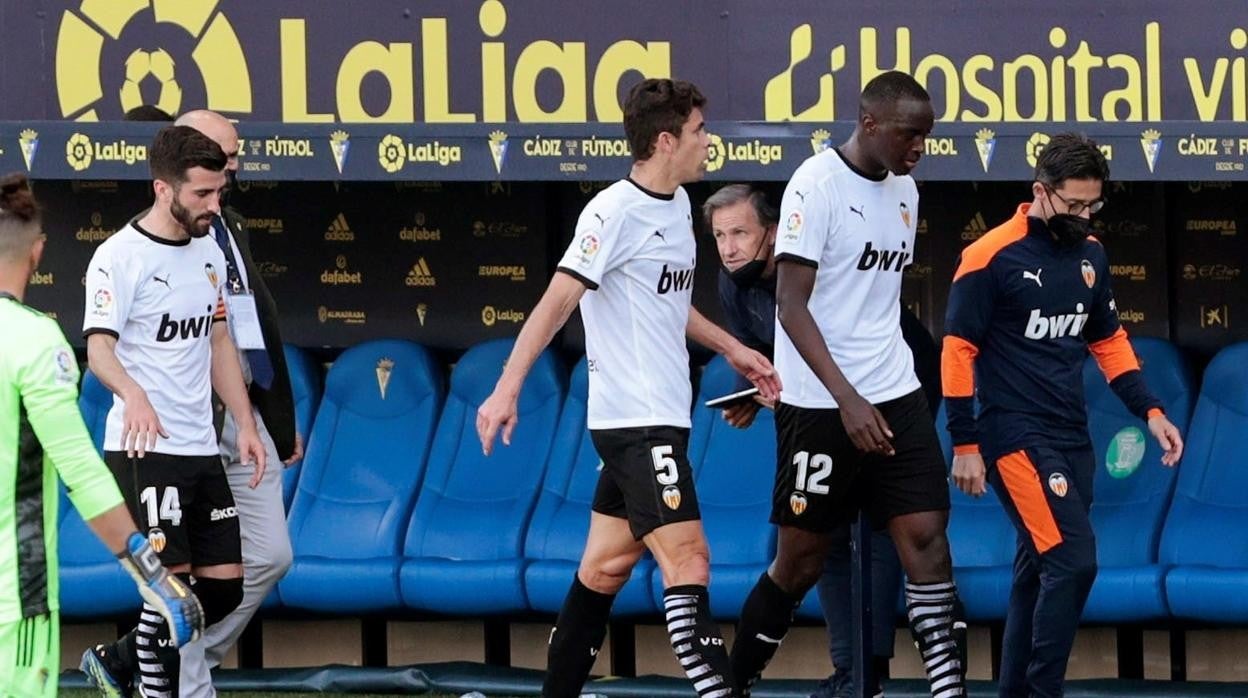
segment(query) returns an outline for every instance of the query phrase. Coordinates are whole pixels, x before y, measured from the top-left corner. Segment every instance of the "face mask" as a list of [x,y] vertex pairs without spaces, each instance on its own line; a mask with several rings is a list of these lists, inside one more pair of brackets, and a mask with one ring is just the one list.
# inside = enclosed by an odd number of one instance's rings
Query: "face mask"
[[1069,214],[1055,214],[1048,219],[1047,224],[1050,231],[1062,246],[1072,246],[1086,239],[1090,234],[1091,227],[1089,219]]
[[760,279],[766,268],[768,260],[757,258],[767,243],[767,235],[764,234],[752,260],[746,263],[735,270],[728,270],[725,266],[725,271],[736,286],[746,288],[755,285]]

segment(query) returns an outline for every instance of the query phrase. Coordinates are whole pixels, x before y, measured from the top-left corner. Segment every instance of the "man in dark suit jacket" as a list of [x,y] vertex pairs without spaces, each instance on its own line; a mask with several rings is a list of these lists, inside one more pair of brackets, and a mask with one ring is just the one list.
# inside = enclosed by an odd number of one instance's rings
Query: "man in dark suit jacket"
[[[221,452],[235,500],[240,522],[244,564],[244,593],[242,602],[228,617],[205,629],[203,639],[182,652],[180,696],[214,696],[209,668],[220,663],[271,589],[290,567],[292,556],[282,496],[282,469],[271,468],[260,482],[251,481],[251,469],[240,465],[235,444],[236,428],[227,412],[220,411]],[[302,457],[302,440],[296,429],[292,393],[279,330],[277,307],[253,259],[245,218],[228,206],[213,223],[213,234],[227,258],[227,288],[235,299],[253,299],[263,347],[246,350],[240,336],[235,337],[260,432],[272,463],[280,458],[288,466]],[[229,121],[215,112],[201,110],[185,113],[175,123],[197,129],[219,144],[228,156],[227,175],[233,185],[239,147],[238,133]],[[231,321],[231,333],[242,334],[235,320]]]

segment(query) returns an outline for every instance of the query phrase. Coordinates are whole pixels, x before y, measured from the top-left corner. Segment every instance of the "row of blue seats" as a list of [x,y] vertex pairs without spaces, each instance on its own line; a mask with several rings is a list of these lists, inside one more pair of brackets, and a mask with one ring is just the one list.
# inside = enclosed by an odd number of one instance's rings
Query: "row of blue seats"
[[[512,342],[499,340],[474,347],[455,365],[447,388],[441,368],[422,347],[405,341],[373,341],[345,351],[329,370],[321,396],[318,370],[300,351],[288,348],[301,431],[310,434],[303,470],[286,473],[293,492],[288,519],[296,560],[270,603],[325,614],[378,613],[400,608],[465,616],[558,611],[583,546],[599,463],[584,423],[588,373],[582,359],[569,380],[561,363],[549,351],[539,358],[519,397],[520,423],[511,445],[483,458],[475,432],[475,412],[498,378]],[[1147,622],[1172,617],[1211,622],[1248,622],[1248,601],[1230,591],[1248,583],[1248,471],[1235,462],[1248,440],[1248,343],[1227,348],[1209,365],[1198,400],[1187,365],[1172,344],[1139,338],[1133,341],[1150,384],[1188,440],[1188,450],[1178,471],[1161,467],[1157,447],[1113,395],[1090,360],[1084,375],[1090,423],[1098,455],[1117,439],[1120,453],[1143,447],[1142,466],[1098,468],[1094,516],[1102,568],[1084,617],[1087,622]],[[774,465],[774,421],[765,409],[748,431],[730,428],[701,401],[730,391],[736,376],[719,357],[702,374],[689,451],[712,553],[712,611],[731,620],[774,553],[774,532],[767,521]],[[993,494],[976,501],[954,491],[950,537],[958,581],[972,621],[998,621],[1005,616],[1016,536]],[[116,616],[138,605],[133,588],[71,510],[64,506],[60,525],[62,613],[68,617]],[[617,616],[653,616],[661,606],[662,582],[652,559],[642,560],[614,606]],[[97,439],[110,398],[90,377],[84,382],[83,411]],[[820,618],[815,594],[809,595],[800,612],[808,618]]]

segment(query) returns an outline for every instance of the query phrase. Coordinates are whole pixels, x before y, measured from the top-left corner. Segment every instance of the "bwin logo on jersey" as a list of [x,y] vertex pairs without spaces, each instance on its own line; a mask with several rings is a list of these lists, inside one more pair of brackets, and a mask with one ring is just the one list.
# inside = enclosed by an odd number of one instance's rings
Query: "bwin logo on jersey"
[[694,268],[669,270],[668,266],[664,263],[657,286],[657,293],[661,295],[668,293],[670,291],[682,291],[691,289],[693,284],[694,276]]
[[906,246],[903,241],[901,250],[873,249],[871,242],[867,241],[857,265],[858,270],[866,271],[876,268],[882,271],[891,271],[900,272],[910,262],[911,254],[905,250]]
[[1084,311],[1084,306],[1081,302],[1075,306],[1076,313],[1042,316],[1039,309],[1033,309],[1030,314],[1025,331],[1025,337],[1032,339],[1054,339],[1070,336],[1078,336],[1088,321],[1089,314]]
[[156,340],[160,342],[169,342],[179,338],[183,340],[198,338],[207,334],[212,325],[213,315],[209,314],[197,317],[182,319],[177,321],[173,320],[169,314],[165,312],[162,316],[158,329]]

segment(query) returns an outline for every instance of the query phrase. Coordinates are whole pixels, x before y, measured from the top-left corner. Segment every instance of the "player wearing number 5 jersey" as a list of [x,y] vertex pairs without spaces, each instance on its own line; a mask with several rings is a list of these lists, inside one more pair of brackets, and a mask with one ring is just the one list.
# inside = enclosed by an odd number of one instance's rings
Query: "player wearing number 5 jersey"
[[[1090,447],[1081,369],[1090,351],[1121,401],[1149,427],[1164,449],[1163,464],[1174,465],[1182,453],[1182,439],[1145,385],[1136,357],[1118,320],[1105,250],[1089,233],[1090,217],[1103,207],[1102,188],[1109,175],[1108,163],[1093,141],[1073,133],[1054,136],[1037,159],[1032,203],[1021,205],[1014,217],[963,250],[950,292],[942,362],[949,429],[954,446],[954,484],[972,496],[983,495],[987,478],[1019,533],[1003,643],[999,690],[1001,697],[1060,697],[1078,621],[1097,572],[1096,546],[1089,516],[1096,459]],[[977,416],[973,404],[977,394],[980,408]]]
[[60,662],[58,618],[57,528],[58,474],[65,483],[75,508],[139,583],[142,595],[173,629],[172,640],[180,646],[202,630],[202,610],[185,584],[162,568],[147,540],[137,531],[112,476],[96,454],[77,408],[77,361],[54,320],[21,303],[31,273],[38,267],[45,245],[38,208],[23,174],[0,178],[0,324],[7,330],[0,338],[0,569],[5,570],[0,580],[0,695],[27,698],[56,696]]
[[737,697],[723,642],[708,606],[709,557],[686,453],[692,396],[685,335],[721,353],[768,398],[778,391],[770,363],[690,308],[696,251],[689,200],[681,185],[702,178],[709,141],[701,115],[705,100],[694,85],[676,80],[648,79],[633,87],[625,104],[624,125],[635,160],[630,176],[599,193],[582,212],[572,241],[544,295],[522,330],[495,390],[478,410],[477,429],[487,455],[500,428],[506,444],[517,421],[517,397],[526,372],[579,302],[585,326],[589,371],[588,426],[603,466],[593,504],[589,534],[584,554],[551,636],[543,697],[578,697],[603,642],[612,600],[648,547],[662,570],[667,623],[673,649],[701,698]]
[[964,696],[964,670],[954,627],[958,604],[945,532],[949,503],[944,461],[925,398],[899,324],[902,272],[913,257],[918,210],[918,189],[908,174],[917,164],[934,121],[929,95],[911,76],[889,71],[867,83],[861,97],[857,127],[848,142],[807,159],[792,176],[783,197],[775,252],[778,271],[775,361],[784,388],[776,412],[778,459],[771,520],[780,526],[776,558],[749,595],[742,612],[731,657],[736,681],[745,690],[756,681],[786,634],[796,607],[819,578],[837,528],[853,520],[863,508],[876,527],[888,527],[907,575],[906,595],[911,627],[921,652],[934,697]]
[[[131,512],[144,526],[163,562],[176,572],[191,574],[209,626],[238,605],[242,593],[240,535],[235,505],[219,455],[210,399],[214,388],[240,425],[239,448],[246,462],[255,459],[257,483],[265,468],[265,451],[258,436],[237,353],[224,322],[226,314],[221,292],[227,263],[219,247],[207,235],[225,185],[226,156],[216,143],[188,126],[167,126],[157,134],[149,152],[155,202],[148,212],[119,231],[96,250],[86,274],[86,306],[84,322],[90,368],[115,395],[104,439],[105,460],[116,476]],[[140,690],[146,696],[178,696],[178,653],[166,647],[167,630],[146,604],[131,647],[96,647],[84,653],[83,668],[107,696],[130,691],[112,681],[113,652],[133,652],[138,659]]]

